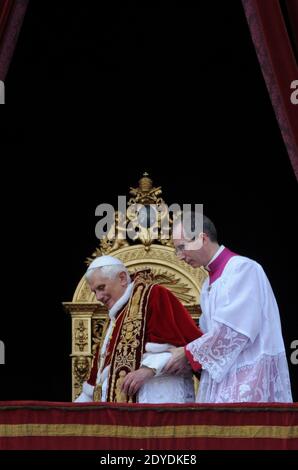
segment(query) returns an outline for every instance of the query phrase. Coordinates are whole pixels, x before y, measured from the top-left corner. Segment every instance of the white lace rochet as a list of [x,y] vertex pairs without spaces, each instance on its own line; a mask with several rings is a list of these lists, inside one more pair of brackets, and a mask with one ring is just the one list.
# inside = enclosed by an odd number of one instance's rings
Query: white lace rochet
[[250,341],[248,337],[223,324],[218,324],[213,333],[208,333],[188,346],[189,350],[193,356],[203,367],[197,401],[202,402],[292,402],[286,357],[284,352],[274,356],[262,354],[250,361],[249,356],[249,349],[245,350]]

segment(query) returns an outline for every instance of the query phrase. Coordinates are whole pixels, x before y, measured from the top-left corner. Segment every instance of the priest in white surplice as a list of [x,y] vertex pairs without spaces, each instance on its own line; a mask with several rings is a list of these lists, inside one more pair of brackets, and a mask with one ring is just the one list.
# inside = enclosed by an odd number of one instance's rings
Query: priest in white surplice
[[[204,216],[203,221],[203,231],[191,242],[186,230],[181,224],[177,224],[174,233],[174,241],[177,256],[193,267],[204,266],[209,272],[209,276],[204,283],[201,294],[202,315],[200,319],[200,327],[203,335],[187,345],[172,350],[172,357],[164,371],[170,373],[175,373],[190,363],[195,372],[201,370],[201,379],[196,401],[201,403],[260,402],[292,402],[291,388],[278,308],[273,292],[267,277],[260,265],[251,259],[237,255],[223,246],[218,246],[216,229],[211,220]],[[191,220],[194,224],[194,213]]]

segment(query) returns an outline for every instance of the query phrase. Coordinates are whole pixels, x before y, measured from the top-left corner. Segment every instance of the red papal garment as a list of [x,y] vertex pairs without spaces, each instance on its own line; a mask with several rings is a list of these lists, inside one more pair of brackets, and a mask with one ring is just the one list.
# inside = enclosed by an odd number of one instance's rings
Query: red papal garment
[[[183,346],[201,336],[201,333],[188,311],[169,290],[159,285],[151,285],[148,290],[148,295],[143,301],[143,317],[144,321],[143,340],[135,340],[138,357],[136,361],[135,370],[143,365],[156,370],[156,375],[150,379],[140,388],[134,400],[140,403],[180,403],[193,402],[195,398],[192,372],[188,371],[183,375],[179,376],[173,375],[163,375],[162,370],[171,356],[167,349],[172,346],[176,347]],[[114,305],[109,313],[109,323],[103,343],[98,349],[95,356],[89,380],[83,384],[83,391],[75,402],[82,402],[93,401],[93,392],[96,385],[101,384],[102,393],[101,401],[126,401],[125,397],[121,397],[121,393],[117,392],[114,399],[109,392],[116,362],[112,360],[120,346],[124,351],[123,347],[123,330],[131,298],[134,294],[134,283],[132,282],[127,288],[124,294]],[[121,381],[121,374],[119,375],[117,380]]]

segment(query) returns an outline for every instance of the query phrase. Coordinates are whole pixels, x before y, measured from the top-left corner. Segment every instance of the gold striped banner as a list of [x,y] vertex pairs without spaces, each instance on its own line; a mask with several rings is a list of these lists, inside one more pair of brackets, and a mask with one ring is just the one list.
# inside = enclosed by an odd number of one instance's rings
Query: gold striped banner
[[153,426],[149,427],[129,426],[102,425],[62,424],[29,424],[16,424],[0,425],[0,437],[12,437],[47,436],[51,437],[55,436],[72,437],[96,437],[136,439],[157,438],[254,438],[289,439],[298,438],[298,426],[264,426],[260,425],[234,426],[201,425],[195,426]]

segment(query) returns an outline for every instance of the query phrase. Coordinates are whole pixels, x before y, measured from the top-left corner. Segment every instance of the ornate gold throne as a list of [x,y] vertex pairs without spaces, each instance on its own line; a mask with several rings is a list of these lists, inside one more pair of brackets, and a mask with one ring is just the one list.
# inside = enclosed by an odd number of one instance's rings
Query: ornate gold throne
[[[161,187],[153,187],[152,181],[146,173],[139,181],[139,188],[130,188],[131,197],[127,203],[127,210],[123,220],[118,224],[121,215],[119,211],[115,213],[115,224],[105,238],[101,239],[99,247],[87,261],[89,265],[94,257],[106,254],[110,254],[122,260],[131,273],[149,267],[153,273],[155,281],[165,286],[175,294],[196,320],[200,315],[199,300],[202,285],[206,277],[206,271],[202,268],[193,268],[177,258],[174,251],[171,233],[171,220],[169,228],[169,236],[164,238],[159,230],[163,222],[163,217],[168,216],[166,210],[160,209],[152,214],[156,216],[153,224],[149,225],[153,217],[147,217],[155,207],[168,208],[161,197],[162,192]],[[90,289],[83,275],[75,291],[72,301],[63,303],[66,310],[71,314],[72,328],[72,351],[71,355],[72,367],[72,401],[80,394],[83,381],[89,378],[93,355],[97,345],[101,339],[102,330],[107,314],[106,308],[97,301]],[[137,224],[138,228],[133,240],[118,236],[119,226],[127,228],[129,225],[135,227]],[[137,214],[138,219],[136,222],[136,211],[131,209],[137,206],[142,208]]]

